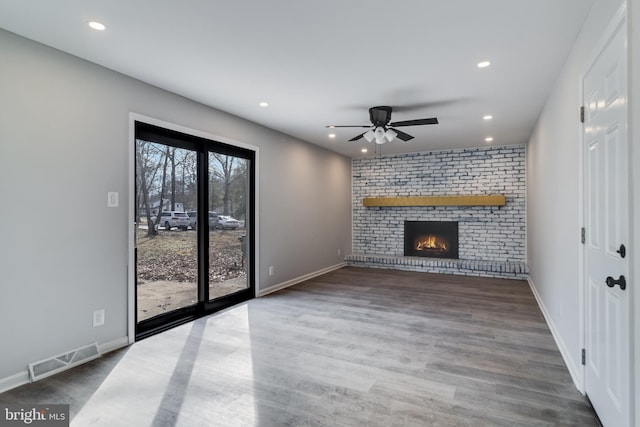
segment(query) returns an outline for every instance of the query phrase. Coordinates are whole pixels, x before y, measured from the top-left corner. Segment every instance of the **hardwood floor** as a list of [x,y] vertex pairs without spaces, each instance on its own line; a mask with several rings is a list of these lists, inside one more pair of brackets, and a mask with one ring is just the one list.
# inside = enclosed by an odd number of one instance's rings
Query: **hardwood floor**
[[359,268],[344,268],[147,339],[66,373],[0,395],[0,403],[71,403],[72,426],[94,426],[464,426],[599,425],[585,398],[576,390],[526,281],[478,278]]

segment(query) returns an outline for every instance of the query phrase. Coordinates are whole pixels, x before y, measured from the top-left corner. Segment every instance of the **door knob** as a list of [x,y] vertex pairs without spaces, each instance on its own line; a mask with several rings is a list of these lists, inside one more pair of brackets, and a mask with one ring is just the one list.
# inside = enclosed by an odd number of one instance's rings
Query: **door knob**
[[621,244],[619,248],[616,252],[620,255],[621,258],[625,258],[626,254],[626,246],[625,248],[624,244]]
[[626,288],[626,280],[625,278],[622,274],[617,281],[613,277],[609,276],[606,278],[606,282],[607,286],[611,288],[615,286],[615,285],[619,285],[619,286],[621,290],[625,290]]

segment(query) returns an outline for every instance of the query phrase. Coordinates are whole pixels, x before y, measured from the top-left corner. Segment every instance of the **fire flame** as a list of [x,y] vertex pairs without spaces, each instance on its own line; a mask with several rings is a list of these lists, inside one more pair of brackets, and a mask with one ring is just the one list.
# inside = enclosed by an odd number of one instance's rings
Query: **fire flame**
[[416,250],[436,249],[443,250],[447,250],[446,242],[442,241],[438,239],[434,236],[427,236],[425,240],[419,241],[416,244]]

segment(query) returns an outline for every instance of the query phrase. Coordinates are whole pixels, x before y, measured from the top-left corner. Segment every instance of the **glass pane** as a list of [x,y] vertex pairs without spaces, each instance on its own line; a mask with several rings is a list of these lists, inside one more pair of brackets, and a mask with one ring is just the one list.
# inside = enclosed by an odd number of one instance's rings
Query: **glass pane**
[[137,256],[136,280],[137,290],[137,316],[140,321],[178,309],[196,304],[198,300],[197,285],[197,235],[193,218],[187,213],[196,210],[197,196],[197,154],[193,151],[137,139],[136,144],[136,234]]
[[247,270],[248,264],[246,257],[249,231],[247,226],[248,196],[249,160],[219,153],[209,152],[209,193],[208,197],[209,223],[209,298],[214,299],[248,288]]

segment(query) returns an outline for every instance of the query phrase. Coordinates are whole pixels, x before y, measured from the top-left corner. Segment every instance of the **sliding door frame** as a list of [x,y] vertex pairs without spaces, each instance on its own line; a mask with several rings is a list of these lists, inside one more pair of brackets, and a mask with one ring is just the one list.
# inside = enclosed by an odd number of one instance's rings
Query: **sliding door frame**
[[[204,310],[199,310],[191,316],[184,316],[168,323],[168,326],[160,329],[167,329],[181,323],[184,323],[199,317],[250,298],[258,296],[259,280],[258,268],[259,264],[258,248],[259,244],[259,188],[257,184],[259,173],[259,151],[258,147],[201,131],[135,113],[129,113],[129,164],[128,227],[128,266],[127,270],[128,334],[128,340],[130,344],[136,341],[137,320],[136,313],[136,273],[135,218],[136,200],[135,187],[136,167],[135,163],[136,131],[136,121],[171,131],[175,131],[199,139],[204,139],[208,140],[223,152],[228,149],[229,154],[233,154],[234,149],[250,152],[251,172],[249,179],[250,190],[254,194],[251,212],[247,216],[249,231],[249,246],[254,249],[247,252],[251,255],[248,260],[248,293],[253,285],[253,295],[248,295],[242,291],[228,298],[224,302],[216,300],[204,301]],[[199,153],[199,174],[206,173],[207,166],[203,161],[204,153]],[[198,250],[208,255],[208,250],[205,239],[198,239]],[[207,185],[198,187],[199,197],[206,197]],[[208,264],[199,266],[199,275],[203,274]],[[207,219],[199,218],[199,223],[207,224]],[[206,212],[202,213],[199,208],[199,215],[204,217]]]

